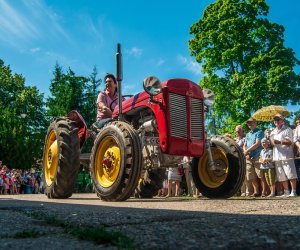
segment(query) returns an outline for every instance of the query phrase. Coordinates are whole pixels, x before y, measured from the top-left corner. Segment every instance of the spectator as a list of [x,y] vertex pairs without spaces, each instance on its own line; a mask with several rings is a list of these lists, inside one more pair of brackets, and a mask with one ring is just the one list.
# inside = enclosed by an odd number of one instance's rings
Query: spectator
[[5,195],[10,194],[10,180],[7,174],[5,174],[3,178],[4,182],[4,193]]
[[[270,195],[267,197],[274,197],[275,195],[275,170],[273,162],[272,163],[273,157],[273,151],[270,147],[270,142],[268,139],[264,138],[261,141],[263,149],[260,154],[259,162],[261,163],[260,167],[262,170],[267,183],[271,191]],[[262,197],[264,194],[263,192]]]
[[[243,129],[242,125],[237,125],[235,129],[236,135],[235,141],[243,150],[243,148],[245,141],[244,129]],[[253,189],[251,181],[247,180],[247,178],[245,178],[244,182],[241,188],[241,196],[248,196],[252,194],[253,194]]]
[[178,167],[174,167],[172,168],[168,168],[168,192],[166,196],[165,196],[166,198],[174,196],[173,192],[172,191],[172,187],[173,181],[175,184],[175,196],[179,196],[180,194],[180,185],[182,177],[181,176],[179,173]]
[[190,161],[190,157],[186,156],[184,157],[183,158],[182,163],[184,171],[184,175],[186,180],[187,188],[187,195],[189,196],[193,196],[192,183],[191,184],[192,180],[191,171]]
[[35,177],[33,173],[31,173],[30,176],[29,181],[30,189],[30,193],[33,194],[35,193],[35,181],[36,183]]
[[245,141],[244,129],[243,129],[242,125],[237,125],[235,129],[236,135],[235,142],[242,148],[243,148]]
[[35,188],[35,192],[36,194],[40,193],[40,186],[42,181],[41,178],[39,171],[38,173],[37,171],[36,176]]
[[191,165],[192,160],[191,157],[187,156],[186,155],[183,159],[182,164],[184,169],[184,173],[186,180],[188,192],[187,193],[188,196],[192,196],[196,198],[199,198],[200,194],[198,189],[197,189],[193,180],[192,173]]
[[300,114],[296,119],[296,127],[294,131],[293,140],[293,141],[295,144],[297,156],[298,154],[300,157]]
[[1,170],[0,175],[0,194],[1,196],[4,192],[4,185],[3,174]]
[[[260,170],[260,165],[258,162],[259,157],[262,149],[261,144],[261,139],[265,137],[264,136],[263,132],[257,128],[257,124],[255,119],[251,118],[249,118],[246,122],[250,130],[246,135],[246,137],[244,145],[244,154],[246,158],[246,180],[252,182],[252,187],[253,185],[254,192],[252,196],[256,197],[260,196],[260,192],[258,179],[262,180],[261,181],[262,186],[262,190],[265,191],[267,186],[264,176],[261,169]],[[264,192],[263,195],[265,195]]]
[[168,172],[167,170],[164,174],[164,177],[166,178],[163,179],[162,188],[158,190],[157,198],[158,197],[165,197],[167,195],[168,191],[168,179],[167,174],[168,176]]
[[[297,196],[296,191],[296,187],[297,175],[295,166],[293,158],[294,158],[293,147],[293,133],[292,129],[285,125],[284,124],[284,119],[282,115],[278,114],[273,117],[276,128],[272,131],[270,138],[271,143],[273,146],[273,160],[275,161],[275,165],[276,175],[279,181],[283,184],[284,192],[283,197],[293,197]],[[288,180],[290,183],[292,188],[291,193],[289,191]]]
[[20,179],[19,177],[20,183],[20,192],[18,193],[22,194],[25,194],[26,187],[25,178],[25,171],[22,171],[20,175]]

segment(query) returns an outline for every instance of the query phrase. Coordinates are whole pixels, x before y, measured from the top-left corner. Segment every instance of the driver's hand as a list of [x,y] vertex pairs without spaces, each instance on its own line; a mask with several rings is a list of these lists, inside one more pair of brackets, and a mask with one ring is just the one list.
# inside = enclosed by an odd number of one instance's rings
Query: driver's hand
[[111,115],[112,113],[112,112],[108,107],[104,106],[102,108],[102,112],[106,115]]

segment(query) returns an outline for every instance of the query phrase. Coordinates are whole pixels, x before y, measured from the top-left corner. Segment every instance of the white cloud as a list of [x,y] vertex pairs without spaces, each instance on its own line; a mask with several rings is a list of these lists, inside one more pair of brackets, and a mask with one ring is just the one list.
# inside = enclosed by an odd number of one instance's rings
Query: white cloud
[[0,0],[0,39],[4,41],[3,37],[10,37],[11,39],[5,39],[10,41],[12,38],[16,38],[22,40],[33,39],[37,37],[38,35],[38,31],[36,27],[24,16],[19,12],[11,6],[10,6],[8,2],[4,0]]
[[136,47],[132,47],[131,49],[125,51],[126,54],[136,57],[140,57],[142,55],[143,51],[144,50]]
[[37,47],[36,48],[32,48],[31,47],[30,52],[35,53],[39,52],[40,50],[41,52],[41,48]]
[[103,43],[105,39],[104,38],[103,31],[103,27],[104,17],[99,17],[97,22],[95,25],[89,16],[88,21],[88,29],[92,35],[93,36],[101,43]]
[[158,67],[164,64],[165,62],[165,60],[161,58],[160,57],[156,63],[157,68]]
[[32,45],[37,42],[42,42],[49,41],[49,37],[59,37],[62,41],[62,38],[66,40],[70,43],[72,40],[64,29],[60,23],[61,22],[60,18],[52,9],[45,5],[42,0],[20,1],[16,3],[15,0],[13,3],[7,0],[0,0],[0,41],[4,41],[8,45],[19,48],[21,50]]
[[33,23],[38,23],[38,27],[40,32],[44,36],[49,36],[49,34],[62,37],[71,42],[72,40],[69,36],[67,32],[61,24],[61,17],[53,10],[49,7],[45,5],[43,1],[39,0],[33,0],[29,1],[27,0],[23,0],[23,3],[30,14]]
[[185,69],[195,74],[196,75],[201,75],[202,65],[197,62],[194,61],[190,58],[185,57],[181,55],[177,55],[179,56],[177,57],[179,62],[185,66]]
[[77,59],[70,59],[67,57],[61,54],[51,51],[46,51],[44,55],[44,59],[49,62],[50,62],[50,65],[54,65],[57,61],[59,64],[60,65],[67,65],[67,66],[72,68],[72,65],[74,65],[79,62],[78,61]]

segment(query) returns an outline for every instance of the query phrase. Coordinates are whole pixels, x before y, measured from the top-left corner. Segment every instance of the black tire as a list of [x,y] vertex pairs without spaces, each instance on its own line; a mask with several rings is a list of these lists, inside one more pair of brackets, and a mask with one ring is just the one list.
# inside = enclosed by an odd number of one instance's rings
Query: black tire
[[231,138],[219,136],[213,136],[211,139],[211,148],[214,161],[217,167],[216,170],[211,170],[209,164],[207,151],[201,158],[194,158],[192,162],[192,175],[196,186],[203,195],[209,198],[228,198],[236,194],[239,190],[245,178],[246,164],[246,160],[240,147]]
[[43,159],[43,174],[45,193],[49,198],[69,198],[73,193],[80,164],[80,144],[77,131],[76,123],[65,117],[60,117],[53,121],[49,126],[45,140]]
[[123,201],[129,198],[133,193],[137,185],[141,171],[142,157],[140,140],[135,130],[127,123],[119,121],[115,121],[108,124],[100,130],[95,141],[92,149],[90,165],[91,172],[91,176],[96,193],[102,200],[109,201]]
[[152,198],[157,195],[159,190],[163,187],[163,182],[165,178],[165,175],[166,169],[150,169],[145,171],[145,173],[143,177],[138,184],[138,185],[135,191],[135,197],[140,198]]

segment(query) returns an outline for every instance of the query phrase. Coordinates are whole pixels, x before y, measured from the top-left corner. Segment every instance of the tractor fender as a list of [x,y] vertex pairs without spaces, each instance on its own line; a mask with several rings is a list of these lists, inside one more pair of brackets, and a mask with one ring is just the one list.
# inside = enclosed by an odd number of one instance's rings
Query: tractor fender
[[75,110],[73,110],[69,112],[67,116],[69,119],[76,122],[78,128],[78,132],[77,132],[80,142],[80,149],[82,148],[84,144],[88,137],[88,131],[87,126],[83,118],[79,112]]

